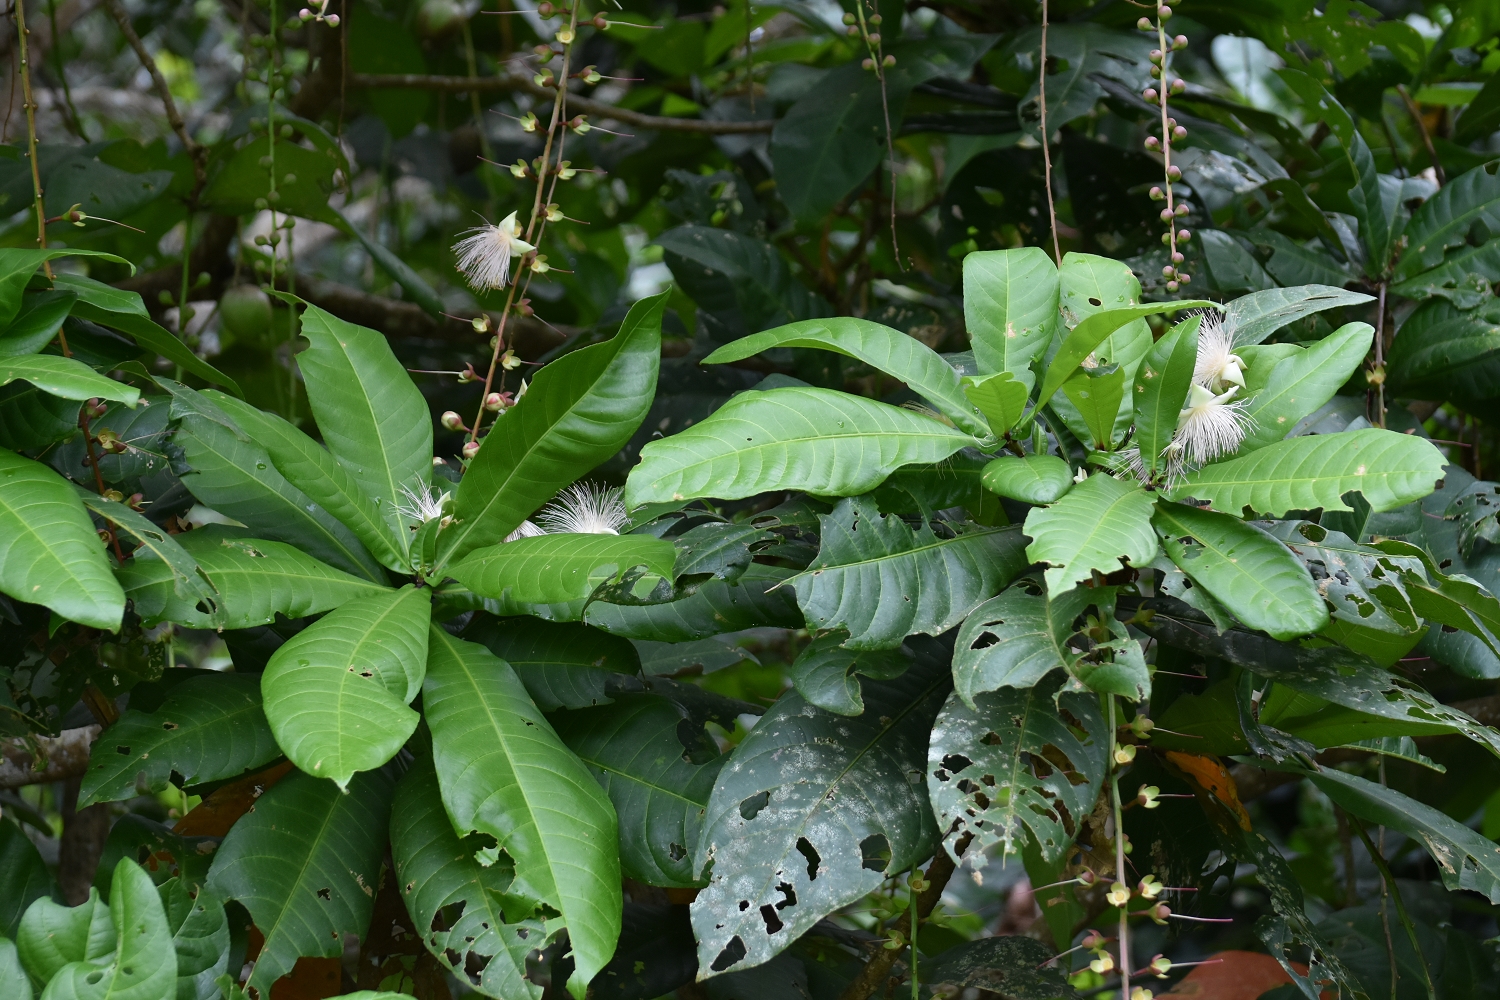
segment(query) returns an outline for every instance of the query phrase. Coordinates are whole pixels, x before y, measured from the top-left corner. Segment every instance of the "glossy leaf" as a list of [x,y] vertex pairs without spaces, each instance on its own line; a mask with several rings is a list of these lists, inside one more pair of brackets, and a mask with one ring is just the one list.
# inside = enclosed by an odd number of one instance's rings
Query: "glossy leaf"
[[0,938],[15,938],[22,916],[35,900],[53,895],[56,891],[55,881],[36,847],[13,817],[9,820],[0,821]]
[[632,469],[625,488],[626,503],[633,508],[648,503],[707,497],[737,499],[779,489],[800,489],[816,495],[838,496],[867,492],[902,465],[943,460],[974,441],[974,437],[923,414],[832,390],[807,387],[790,387],[741,393],[704,420],[671,437],[650,442],[642,448],[640,463]]
[[1020,380],[1011,372],[1000,372],[990,376],[964,379],[964,393],[985,418],[991,432],[998,438],[1014,427],[1024,414],[1027,402],[1028,382]]
[[124,259],[112,254],[86,250],[66,249],[36,249],[8,247],[0,250],[0,328],[9,326],[21,308],[24,292],[31,278],[45,262],[69,256],[96,256],[115,263],[128,264]]
[[1366,323],[1350,323],[1303,350],[1283,358],[1266,370],[1253,364],[1247,375],[1246,393],[1251,393],[1246,411],[1253,423],[1239,450],[1243,454],[1283,439],[1298,422],[1328,402],[1364,361],[1373,339],[1373,329]]
[[705,584],[691,595],[669,603],[640,606],[619,605],[596,602],[589,607],[584,618],[589,624],[626,638],[670,642],[684,642],[760,626],[801,629],[806,624],[791,587],[783,586],[796,571],[752,563],[736,583],[717,580]]
[[124,594],[109,569],[109,558],[72,486],[49,467],[0,448],[0,591],[18,600],[46,606],[58,614],[91,627],[112,631],[119,628],[124,608]]
[[392,780],[380,771],[358,774],[344,793],[332,782],[293,771],[255,801],[254,808],[235,823],[215,854],[207,885],[211,892],[245,906],[265,941],[246,985],[268,994],[273,982],[290,972],[300,956],[339,958],[345,949],[341,936],[366,934],[386,839],[392,791]]
[[166,791],[175,773],[181,777],[182,787],[220,781],[260,768],[281,755],[263,712],[258,678],[253,673],[194,676],[174,686],[158,709],[150,713],[128,708],[102,738],[93,743],[88,770],[79,789],[79,806],[115,801],[140,794]]
[[1476,224],[1484,226],[1489,238],[1500,230],[1500,166],[1491,162],[1465,172],[1442,187],[1414,212],[1404,231],[1406,245],[1395,272],[1397,279],[1409,278],[1442,263],[1446,249],[1464,245],[1470,231]]
[[648,589],[657,581],[672,581],[678,551],[670,542],[645,535],[582,534],[564,533],[524,538],[476,550],[450,567],[447,573],[475,593],[497,601],[497,614],[526,614],[536,605],[566,605],[549,609],[543,617],[564,616],[573,621],[583,614],[585,604],[602,584],[622,581],[633,570],[643,570],[638,586]]
[[423,491],[430,478],[432,454],[432,421],[425,399],[394,355],[384,335],[340,319],[315,306],[307,305],[301,317],[301,334],[311,345],[295,357],[307,389],[308,400],[329,451],[371,501],[393,533],[405,533],[405,522],[397,511],[403,489]]
[[927,856],[935,840],[926,794],[908,778],[922,767],[931,723],[949,689],[946,661],[932,656],[896,680],[865,685],[866,713],[853,719],[814,709],[793,693],[782,696],[734,751],[714,787],[695,864],[700,876],[712,869],[709,884],[697,895],[691,910],[702,975],[760,965],[784,949],[825,916],[873,891],[887,878]]
[[977,695],[1004,687],[1029,688],[1038,684],[1053,671],[1071,669],[1079,654],[1066,644],[1075,633],[1075,621],[1099,596],[1089,588],[1074,588],[1050,598],[1037,580],[1029,577],[1016,582],[998,596],[977,607],[964,622],[954,643],[953,670],[955,692],[970,709],[976,708]]
[[1253,292],[1228,303],[1223,318],[1226,328],[1231,332],[1233,345],[1237,348],[1261,343],[1278,330],[1300,319],[1328,309],[1358,305],[1373,301],[1373,296],[1329,285],[1308,284],[1287,288],[1276,288]]
[[1427,393],[1433,398],[1452,398],[1464,401],[1490,399],[1494,394],[1495,379],[1500,376],[1500,303],[1487,302],[1479,308],[1465,311],[1446,301],[1430,300],[1408,317],[1393,343],[1387,362],[1391,390],[1403,393]]
[[1328,623],[1328,612],[1310,573],[1301,560],[1278,539],[1230,515],[1165,501],[1156,504],[1153,520],[1169,558],[1196,583],[1249,627],[1266,631],[1275,638],[1287,640],[1319,631]]
[[16,944],[4,936],[0,936],[0,990],[4,990],[6,996],[21,1000],[33,1000],[34,996],[31,983],[21,964]]
[[1126,325],[1144,317],[1189,308],[1218,308],[1217,304],[1204,300],[1181,300],[1164,303],[1142,303],[1097,312],[1083,320],[1067,335],[1055,357],[1051,360],[1038,399],[1045,403],[1054,395],[1088,357],[1092,354],[1110,337]]
[[[1108,768],[1111,738],[1095,694],[1058,694],[1064,678],[1058,674],[1030,688],[1007,687],[976,696],[973,709],[955,694],[950,696],[934,725],[927,760],[927,788],[939,829],[944,830],[944,846],[958,861],[954,842],[968,834],[975,838],[963,853],[979,868],[988,849],[998,846],[1002,855],[1019,854],[1029,839],[1036,844],[1045,860],[1054,862],[1073,846],[1081,820],[1091,812]],[[1085,732],[1080,737],[1063,715],[1064,710]]]
[[577,709],[611,703],[610,689],[639,672],[642,664],[635,648],[628,640],[580,623],[550,622],[531,617],[501,618],[477,614],[461,634],[464,639],[483,645],[508,664],[523,683],[533,702],[544,712],[553,712],[560,708]]
[[1174,435],[1194,375],[1202,317],[1192,317],[1176,325],[1154,344],[1137,371],[1133,388],[1135,431],[1134,447],[1138,449],[1142,465],[1153,475],[1162,467],[1161,457]]
[[34,979],[45,984],[69,964],[109,959],[118,943],[108,906],[95,888],[91,888],[87,899],[77,906],[69,907],[47,898],[38,899],[25,911],[18,929],[16,942],[22,964]]
[[821,515],[821,548],[806,570],[790,580],[809,627],[820,629],[844,629],[850,634],[844,645],[852,649],[886,649],[898,647],[906,636],[916,633],[937,635],[958,624],[975,606],[997,593],[1028,565],[1022,550],[1024,540],[1015,528],[949,527],[940,538],[925,521],[915,529],[896,515],[881,515],[875,503],[866,497],[843,499],[831,515]]
[[434,626],[430,637],[428,668],[423,688],[424,714],[432,732],[434,760],[445,803],[455,830],[491,835],[516,866],[512,892],[560,911],[568,929],[576,970],[569,986],[578,994],[612,955],[620,928],[621,901],[616,818],[613,807],[582,763],[564,746],[509,667],[482,646],[461,640]]
[[1028,455],[1023,457],[1003,456],[992,460],[984,467],[982,478],[985,488],[1001,496],[1032,504],[1047,504],[1057,501],[1073,486],[1073,471],[1066,461],[1058,457],[1049,455]]
[[1058,268],[1040,247],[969,253],[963,260],[964,313],[975,357],[982,373],[1010,372],[1024,382],[1031,363],[1037,360],[1047,348],[1058,322],[1059,290]]
[[172,573],[174,595],[191,604],[216,608],[219,598],[212,582],[175,537],[124,503],[112,500],[74,484],[75,493],[86,508],[117,528],[120,535],[139,544],[149,556],[161,561]]
[[1027,516],[1024,532],[1033,540],[1026,550],[1026,559],[1048,565],[1045,576],[1049,593],[1058,594],[1093,578],[1093,574],[1109,575],[1127,565],[1139,567],[1149,563],[1159,549],[1150,522],[1154,498],[1136,484],[1095,472],[1050,507],[1033,509]]
[[92,397],[118,401],[132,407],[140,400],[139,390],[99,374],[95,370],[75,359],[51,355],[29,355],[29,356],[0,359],[0,387],[16,380],[24,380],[53,395],[70,400],[86,400]]
[[0,328],[0,359],[34,354],[43,350],[57,334],[76,301],[76,296],[66,291],[43,291],[24,296],[19,311],[8,327]]
[[653,886],[686,887],[702,884],[693,878],[693,854],[700,836],[709,797],[724,760],[711,739],[670,702],[646,694],[621,697],[614,705],[564,713],[555,718],[559,737],[592,772],[612,802],[619,819],[621,869],[624,875]]
[[223,902],[202,886],[189,886],[179,877],[161,884],[158,889],[177,960],[177,983],[176,1000],[213,1000],[220,995],[216,980],[227,971],[230,947],[230,930]]
[[1250,454],[1217,462],[1189,475],[1169,492],[1170,499],[1193,498],[1210,502],[1215,509],[1237,515],[1246,509],[1277,518],[1292,509],[1351,510],[1342,497],[1353,490],[1361,493],[1373,512],[1389,511],[1430,494],[1443,475],[1444,462],[1441,453],[1426,439],[1374,427],[1342,433],[1298,437],[1272,443]]
[[903,674],[911,664],[911,652],[901,648],[872,650],[846,648],[843,644],[848,637],[846,632],[838,631],[817,637],[798,654],[790,669],[791,680],[799,695],[816,707],[841,715],[858,716],[864,712],[860,675],[877,680],[890,680]]
[[1097,375],[1084,371],[1071,378],[1061,386],[1065,396],[1078,412],[1088,433],[1084,440],[1098,450],[1113,450],[1116,418],[1125,397],[1126,369],[1117,366],[1113,371]]
[[455,497],[456,522],[446,533],[442,548],[451,559],[503,541],[517,526],[561,490],[616,453],[629,440],[649,409],[656,387],[662,315],[666,293],[636,302],[612,340],[567,354],[543,368],[532,381],[525,397],[498,419],[465,474]]
[[1423,626],[1402,586],[1403,574],[1413,571],[1423,573],[1422,560],[1384,553],[1378,548],[1356,543],[1343,533],[1307,521],[1279,521],[1262,525],[1267,532],[1282,541],[1306,564],[1334,618],[1349,624],[1398,634],[1417,631]]
[[108,957],[76,960],[61,968],[51,978],[43,995],[48,1000],[150,1000],[177,996],[177,963],[172,933],[154,883],[141,867],[127,859],[116,865],[111,886],[109,916],[113,929],[112,949]]
[[447,816],[431,756],[423,755],[414,762],[396,788],[391,815],[390,837],[394,871],[404,902],[426,948],[457,975],[466,975],[471,967],[479,966],[478,982],[470,981],[480,993],[491,997],[539,1000],[543,989],[525,978],[527,956],[545,944],[548,936],[543,919],[532,912],[535,904],[513,893],[514,866],[504,857],[487,866],[475,857],[474,845],[460,840]]
[[420,716],[408,706],[422,688],[432,604],[430,590],[409,587],[345,603],[285,642],[271,657],[260,680],[266,718],[279,746],[302,772],[332,780],[343,790],[355,773],[380,767],[397,754],[416,728]]

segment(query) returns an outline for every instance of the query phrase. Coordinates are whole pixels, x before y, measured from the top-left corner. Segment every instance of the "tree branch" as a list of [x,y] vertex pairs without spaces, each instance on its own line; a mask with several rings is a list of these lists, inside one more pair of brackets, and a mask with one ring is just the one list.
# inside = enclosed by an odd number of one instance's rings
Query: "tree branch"
[[[87,772],[91,744],[101,731],[100,725],[65,730],[57,737],[38,736],[0,740],[0,788],[7,789],[80,777]],[[35,770],[35,764],[39,758],[43,764],[42,770]],[[40,754],[33,754],[31,744],[39,750]]]
[[[741,122],[668,117],[644,114],[571,93],[567,96],[569,109],[645,129],[718,135],[770,133],[776,122],[769,120]],[[549,100],[554,96],[554,90],[536,84],[531,78],[516,75],[478,78],[413,74],[349,74],[349,83],[356,87],[418,89],[455,93],[477,90],[496,91],[518,91]]]
[[[899,953],[899,949],[892,950],[880,947],[840,995],[839,1000],[867,1000],[885,981]],[[919,920],[928,917],[939,901],[946,885],[956,869],[956,865],[945,847],[940,844],[924,876],[928,886],[917,896],[916,909]],[[897,919],[892,930],[908,940],[912,938],[911,929],[912,915],[910,908]]]
[[153,80],[154,87],[164,107],[170,125],[192,159],[195,182],[194,200],[206,181],[206,149],[198,144],[190,135],[169,88],[154,59],[147,50],[132,24],[121,0],[103,0],[106,6],[141,63]]

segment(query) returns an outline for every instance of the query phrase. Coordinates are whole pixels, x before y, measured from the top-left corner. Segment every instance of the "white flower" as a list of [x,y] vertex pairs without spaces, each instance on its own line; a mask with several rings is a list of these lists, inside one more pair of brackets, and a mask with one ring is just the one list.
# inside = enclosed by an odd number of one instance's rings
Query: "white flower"
[[1197,352],[1193,379],[1198,385],[1221,392],[1229,385],[1244,386],[1243,360],[1233,352],[1233,336],[1217,312],[1204,313],[1199,327]]
[[1232,399],[1239,390],[1235,385],[1218,395],[1201,385],[1193,383],[1190,387],[1185,409],[1180,411],[1178,424],[1172,440],[1164,452],[1168,459],[1169,469],[1180,470],[1184,462],[1199,466],[1238,450],[1253,422],[1246,410],[1246,402]]
[[579,481],[563,491],[538,514],[536,520],[546,533],[575,533],[618,534],[629,518],[619,489],[600,487]]
[[547,532],[530,520],[525,520],[505,538],[505,542],[512,542],[524,538],[534,537],[546,534]]
[[419,485],[415,490],[409,486],[401,486],[401,493],[407,502],[397,504],[396,510],[409,519],[421,523],[443,517],[443,509],[451,494],[447,492],[439,492],[434,488]]
[[464,275],[472,288],[479,290],[498,289],[506,286],[510,278],[511,257],[533,251],[535,247],[519,238],[520,230],[515,211],[496,225],[479,227],[468,232],[474,233],[452,247],[458,258],[456,267]]

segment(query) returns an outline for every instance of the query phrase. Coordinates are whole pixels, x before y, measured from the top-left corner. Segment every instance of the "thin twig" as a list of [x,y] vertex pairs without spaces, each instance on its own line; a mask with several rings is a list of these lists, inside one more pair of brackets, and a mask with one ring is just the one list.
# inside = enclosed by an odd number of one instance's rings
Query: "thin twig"
[[[36,107],[31,88],[27,42],[30,32],[25,25],[24,2],[17,0],[13,6],[17,27],[19,65],[28,135],[28,154],[30,162],[34,196],[34,204],[38,230],[37,243],[39,249],[47,249],[46,220],[38,163],[37,144],[34,114]],[[44,259],[43,266],[49,281],[54,276],[49,262]],[[59,327],[59,334],[64,354],[69,355],[65,336]]]
[[1376,402],[1375,425],[1382,428],[1386,426],[1386,413],[1384,387],[1385,376],[1384,363],[1384,325],[1386,305],[1387,282],[1381,281],[1378,288],[1377,321],[1374,339],[1375,389]]
[[169,124],[192,159],[195,182],[193,201],[204,185],[206,178],[206,149],[198,144],[189,133],[168,86],[155,61],[134,29],[128,14],[121,0],[104,0],[106,6],[141,63],[151,76],[155,90],[164,107]]
[[[939,901],[943,891],[957,867],[945,847],[940,846],[922,878],[928,885],[916,899],[915,916],[918,921],[929,916]],[[839,1000],[867,1000],[887,977],[899,951],[879,948],[839,996]],[[903,938],[910,939],[913,915],[912,909],[908,908],[895,922],[890,935],[900,934]]]
[[1061,260],[1054,195],[1052,181],[1052,162],[1050,156],[1050,139],[1047,126],[1045,83],[1046,73],[1049,14],[1048,0],[1042,0],[1042,25],[1040,55],[1039,86],[1039,101],[1041,140],[1044,159],[1045,181],[1049,214],[1049,219],[1055,262],[1060,267]]
[[1407,111],[1418,131],[1435,174],[1439,186],[1445,185],[1446,181],[1445,173],[1435,149],[1431,136],[1420,114],[1420,110],[1404,84],[1398,84],[1396,88],[1403,101]]
[[[1360,821],[1351,815],[1350,820],[1380,873],[1384,887],[1388,887],[1390,895],[1416,956],[1424,978],[1425,986],[1429,1000],[1436,1000],[1436,990],[1426,958],[1421,949],[1414,924],[1407,911],[1393,875],[1384,856],[1374,845]],[[1393,975],[1393,995],[1394,989],[1395,958],[1387,927],[1387,944],[1391,951],[1391,963]]]

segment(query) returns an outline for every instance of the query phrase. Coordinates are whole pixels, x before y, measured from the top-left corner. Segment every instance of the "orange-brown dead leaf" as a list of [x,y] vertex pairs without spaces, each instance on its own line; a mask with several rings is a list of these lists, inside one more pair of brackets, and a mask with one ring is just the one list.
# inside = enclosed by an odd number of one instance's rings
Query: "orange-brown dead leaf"
[[1195,754],[1177,751],[1165,751],[1165,758],[1234,815],[1242,829],[1247,831],[1251,829],[1250,817],[1240,801],[1234,779],[1223,763],[1216,756]]
[[[1268,990],[1294,982],[1273,956],[1245,951],[1223,951],[1210,956],[1207,964],[1196,967],[1170,991],[1161,995],[1163,1000],[1167,998],[1193,998],[1197,1000],[1255,1000]],[[1292,963],[1299,975],[1307,975],[1307,967]]]
[[292,769],[292,764],[287,760],[264,770],[237,780],[215,790],[175,825],[174,832],[180,836],[224,837],[236,821],[249,810],[259,796],[271,787]]

